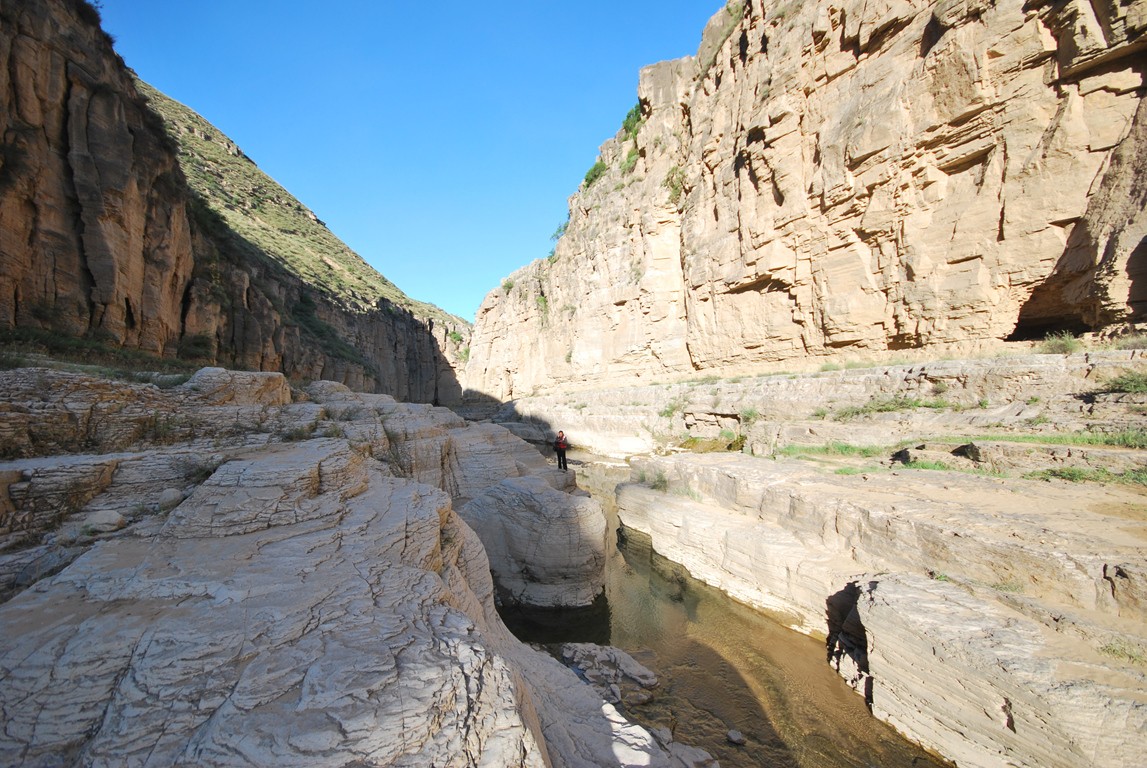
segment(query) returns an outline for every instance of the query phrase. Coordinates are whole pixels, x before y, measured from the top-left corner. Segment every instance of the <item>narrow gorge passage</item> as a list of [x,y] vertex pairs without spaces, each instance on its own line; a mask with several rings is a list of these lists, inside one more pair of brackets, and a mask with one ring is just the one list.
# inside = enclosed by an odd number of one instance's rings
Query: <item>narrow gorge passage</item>
[[[648,727],[672,729],[675,740],[707,750],[726,768],[858,768],[943,767],[949,764],[910,743],[869,713],[862,699],[826,664],[824,641],[802,635],[689,576],[684,568],[655,553],[644,535],[619,529],[613,491],[617,484],[629,479],[629,466],[575,453],[570,462],[580,485],[602,504],[610,529],[605,598],[587,610],[502,614],[507,624],[522,641],[544,644],[559,657],[561,642],[590,642],[612,645],[627,652],[658,675],[659,683],[648,703],[621,707],[628,717]],[[730,730],[741,731],[747,742],[741,747],[725,738]]]

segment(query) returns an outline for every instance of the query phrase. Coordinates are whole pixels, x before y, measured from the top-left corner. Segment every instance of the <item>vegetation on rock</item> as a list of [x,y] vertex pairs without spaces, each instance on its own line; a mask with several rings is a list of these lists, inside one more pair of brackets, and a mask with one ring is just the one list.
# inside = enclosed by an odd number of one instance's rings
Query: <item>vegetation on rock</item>
[[277,263],[308,284],[326,293],[347,308],[359,310],[377,309],[381,299],[421,316],[460,326],[466,322],[432,305],[412,300],[335,236],[320,219],[265,173],[220,131],[189,108],[173,100],[140,80],[136,85],[163,120],[167,130],[177,143],[180,165],[192,190],[198,195],[202,204],[219,217],[221,224],[252,246],[251,251]]

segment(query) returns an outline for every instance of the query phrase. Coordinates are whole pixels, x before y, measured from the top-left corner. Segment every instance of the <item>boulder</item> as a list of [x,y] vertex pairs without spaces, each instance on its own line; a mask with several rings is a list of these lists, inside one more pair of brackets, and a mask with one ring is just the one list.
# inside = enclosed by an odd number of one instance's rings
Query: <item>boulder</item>
[[490,487],[458,509],[458,514],[476,531],[487,551],[502,601],[536,607],[587,606],[604,591],[606,522],[599,503],[591,498],[575,496],[558,491],[538,476],[506,479]]

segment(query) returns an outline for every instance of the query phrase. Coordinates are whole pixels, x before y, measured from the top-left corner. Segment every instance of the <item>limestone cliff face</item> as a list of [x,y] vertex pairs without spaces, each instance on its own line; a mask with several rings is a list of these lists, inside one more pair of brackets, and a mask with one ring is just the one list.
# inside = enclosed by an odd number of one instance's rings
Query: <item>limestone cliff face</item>
[[[98,13],[82,0],[32,0],[0,7],[0,329],[24,338],[42,332],[87,338],[93,343],[259,370],[277,370],[297,379],[328,379],[414,401],[456,402],[462,394],[451,365],[459,356],[467,324],[434,308],[411,301],[370,268],[206,122],[194,115],[201,147],[231,145],[233,161],[247,165],[246,181],[264,191],[264,198],[241,206],[211,194],[180,161],[221,174],[234,170],[215,158],[194,158],[185,141],[194,114],[182,107],[183,122],[164,122],[150,106],[99,25]],[[242,215],[228,215],[227,205],[273,223],[262,232],[241,228]],[[296,216],[270,216],[267,198]],[[292,252],[305,253],[309,261],[289,258]],[[151,101],[169,103],[159,94],[149,93]]]
[[1145,5],[1127,0],[1042,2],[1038,0],[903,0],[728,4],[709,22],[697,55],[644,68],[638,90],[643,121],[600,147],[604,174],[586,181],[570,201],[570,220],[552,258],[521,269],[485,299],[476,322],[466,386],[501,400],[572,382],[607,383],[698,370],[752,368],[799,357],[862,354],[927,347],[969,351],[1006,339],[1037,338],[1054,329],[1081,330],[1141,319],[1147,307],[1145,269],[1147,120],[1142,62],[1147,45]]

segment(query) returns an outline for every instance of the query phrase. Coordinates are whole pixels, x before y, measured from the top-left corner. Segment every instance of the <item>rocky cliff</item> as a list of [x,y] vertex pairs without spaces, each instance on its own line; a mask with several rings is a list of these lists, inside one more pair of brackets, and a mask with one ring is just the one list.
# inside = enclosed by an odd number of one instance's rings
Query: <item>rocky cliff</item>
[[477,315],[466,387],[502,401],[552,387],[627,382],[695,371],[760,370],[781,361],[812,357],[870,356],[921,349],[965,352],[1061,330],[1076,332],[1142,319],[1147,308],[1147,175],[1147,122],[1142,61],[1147,45],[1147,11],[1131,0],[903,0],[785,3],[735,1],[717,13],[706,28],[697,55],[648,67],[640,73],[639,104],[570,201],[570,220],[551,258],[525,266],[488,295]]
[[217,362],[240,368],[281,371],[296,379],[333,379],[359,389],[386,392],[407,400],[450,403],[462,394],[453,371],[468,331],[465,322],[404,296],[332,235],[317,218],[265,175],[229,140],[195,114],[136,82],[100,28],[98,12],[83,0],[33,0],[0,7],[0,254],[0,328],[6,340],[33,344],[55,336],[81,338],[95,350],[128,348],[158,356]]

